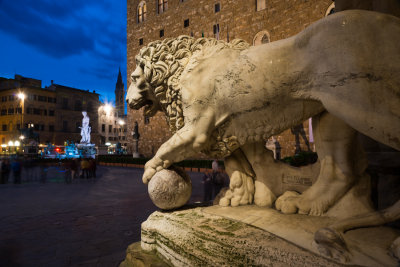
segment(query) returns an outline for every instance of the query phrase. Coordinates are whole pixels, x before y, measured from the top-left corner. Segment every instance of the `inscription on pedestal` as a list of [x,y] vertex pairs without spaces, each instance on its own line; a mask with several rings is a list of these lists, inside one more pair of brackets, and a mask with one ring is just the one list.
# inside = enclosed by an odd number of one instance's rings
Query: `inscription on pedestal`
[[312,184],[312,177],[307,176],[293,175],[289,175],[283,174],[282,177],[282,183],[288,185],[296,185],[307,186],[311,186]]

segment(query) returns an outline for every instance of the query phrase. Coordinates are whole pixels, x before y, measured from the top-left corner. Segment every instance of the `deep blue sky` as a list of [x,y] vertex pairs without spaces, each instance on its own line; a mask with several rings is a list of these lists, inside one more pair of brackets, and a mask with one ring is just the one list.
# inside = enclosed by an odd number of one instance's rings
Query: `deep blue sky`
[[121,67],[122,76],[126,87],[126,0],[0,0],[0,77],[13,78],[15,74],[42,80],[42,87],[50,85],[52,79],[55,83],[82,89],[95,90],[100,93],[103,101],[115,101],[114,93],[119,67]]

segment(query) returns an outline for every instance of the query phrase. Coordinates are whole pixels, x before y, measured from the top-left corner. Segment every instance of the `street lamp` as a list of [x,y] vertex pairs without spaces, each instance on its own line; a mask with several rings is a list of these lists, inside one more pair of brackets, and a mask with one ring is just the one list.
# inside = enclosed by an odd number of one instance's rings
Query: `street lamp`
[[110,114],[112,110],[112,106],[109,104],[105,104],[104,106],[104,110],[108,116]]
[[24,100],[25,96],[25,94],[21,92],[17,94],[18,98],[22,100]]
[[24,104],[25,94],[21,92],[20,91],[17,95],[17,96],[21,101],[21,113],[20,128],[21,133],[23,131],[21,130],[23,127],[23,116]]
[[125,123],[124,121],[120,119],[118,122],[119,126],[120,125],[119,129],[118,138],[118,142],[120,143],[121,149],[121,154],[122,152],[122,142],[121,144],[122,138],[122,128]]

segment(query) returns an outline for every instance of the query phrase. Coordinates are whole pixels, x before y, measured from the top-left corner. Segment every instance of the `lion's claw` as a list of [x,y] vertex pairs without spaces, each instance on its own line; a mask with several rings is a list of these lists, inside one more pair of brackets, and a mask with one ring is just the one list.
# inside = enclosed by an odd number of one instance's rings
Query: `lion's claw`
[[147,184],[154,175],[156,172],[156,170],[152,168],[146,168],[142,178],[143,183],[146,184]]
[[145,171],[142,178],[143,183],[146,184],[149,182],[156,172],[160,171],[165,168],[163,166],[163,161],[159,158],[158,157],[154,157],[145,164]]

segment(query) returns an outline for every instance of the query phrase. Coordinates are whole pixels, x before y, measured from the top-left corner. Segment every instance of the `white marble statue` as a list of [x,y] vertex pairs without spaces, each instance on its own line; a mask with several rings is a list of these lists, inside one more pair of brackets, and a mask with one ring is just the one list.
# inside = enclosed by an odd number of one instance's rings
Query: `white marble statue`
[[86,111],[82,111],[83,118],[82,121],[81,133],[82,139],[81,137],[80,143],[90,144],[90,140],[91,128],[89,125],[90,118],[89,117]]
[[[165,112],[169,126],[174,135],[160,147],[156,154],[145,166],[143,182],[148,183],[155,173],[173,164],[202,152],[214,158],[224,158],[227,171],[231,179],[230,188],[220,201],[220,205],[233,206],[250,204],[271,207],[281,192],[274,192],[273,185],[278,177],[268,170],[273,163],[272,156],[264,147],[266,139],[313,117],[313,132],[321,168],[316,182],[301,195],[291,192],[282,195],[275,203],[276,208],[284,213],[298,213],[314,215],[321,215],[328,211],[360,178],[365,177],[366,161],[357,139],[358,131],[400,151],[400,20],[396,17],[374,12],[354,10],[341,12],[322,19],[291,38],[253,47],[240,40],[235,40],[230,43],[204,38],[196,39],[186,36],[156,41],[141,49],[136,58],[136,68],[131,76],[132,82],[127,93],[127,100],[131,108],[138,109],[144,107],[145,115],[152,116],[158,111]],[[400,206],[393,211],[400,215]]]

